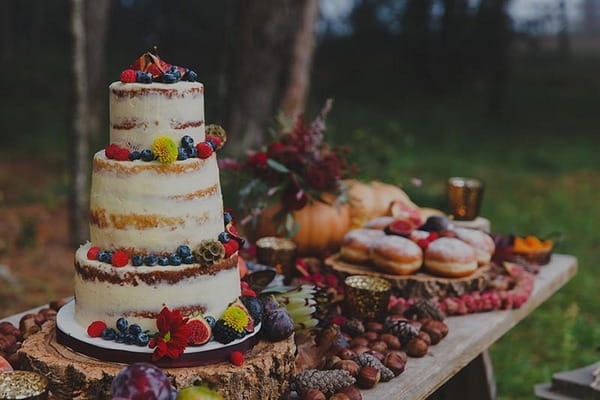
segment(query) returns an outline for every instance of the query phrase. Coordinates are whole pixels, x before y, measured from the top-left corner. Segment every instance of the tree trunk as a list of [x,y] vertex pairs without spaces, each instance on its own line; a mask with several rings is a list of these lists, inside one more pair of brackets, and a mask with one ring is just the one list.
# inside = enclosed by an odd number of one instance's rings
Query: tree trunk
[[225,127],[233,139],[228,147],[228,151],[237,155],[241,154],[244,149],[255,148],[263,142],[264,136],[284,93],[284,87],[288,80],[289,65],[295,50],[296,37],[303,20],[309,0],[271,0],[253,1],[237,0],[234,4],[234,20],[233,41],[229,59]]
[[305,105],[308,92],[311,69],[315,43],[315,32],[318,13],[318,0],[305,0],[304,7],[295,40],[289,74],[288,83],[281,102],[281,108],[283,115],[289,118],[294,118],[303,112]]
[[88,218],[87,197],[89,162],[88,156],[89,144],[87,120],[88,122],[88,91],[86,53],[85,4],[84,0],[71,0],[71,30],[73,42],[73,75],[74,105],[70,139],[71,160],[70,183],[70,216],[71,240],[73,247],[87,240],[87,224]]

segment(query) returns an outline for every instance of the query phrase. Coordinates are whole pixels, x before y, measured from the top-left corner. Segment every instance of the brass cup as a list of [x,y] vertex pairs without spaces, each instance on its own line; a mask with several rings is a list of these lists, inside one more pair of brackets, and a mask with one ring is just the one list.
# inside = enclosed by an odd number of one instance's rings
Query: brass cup
[[344,282],[345,284],[345,304],[346,312],[349,316],[364,320],[383,320],[387,313],[387,309],[391,292],[391,283],[384,279],[372,276],[364,275],[354,275],[346,278]]
[[280,268],[285,277],[285,280],[289,282],[294,276],[296,253],[297,245],[290,239],[268,236],[270,237],[262,237],[256,241],[256,251],[257,261],[261,264],[269,265],[276,268]]
[[48,398],[48,380],[45,376],[35,372],[27,371],[12,371],[8,372],[0,373],[0,399],[44,400]]
[[480,180],[473,178],[457,177],[453,177],[448,180],[448,196],[450,212],[456,220],[470,221],[476,219],[479,214],[483,197],[484,189],[484,183]]

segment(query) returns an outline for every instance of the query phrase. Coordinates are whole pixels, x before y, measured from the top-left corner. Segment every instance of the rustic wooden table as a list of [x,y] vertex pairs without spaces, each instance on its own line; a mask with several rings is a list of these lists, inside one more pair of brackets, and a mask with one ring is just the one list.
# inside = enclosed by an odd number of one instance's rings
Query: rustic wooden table
[[[566,255],[554,255],[549,265],[543,267],[536,278],[533,292],[530,298],[519,310],[499,311],[448,318],[449,334],[439,345],[431,347],[428,355],[420,359],[410,358],[405,373],[389,382],[378,384],[374,389],[363,391],[363,399],[368,400],[384,400],[455,399],[468,400],[473,399],[482,400],[495,398],[495,388],[491,366],[487,350],[492,344],[546,300],[575,275],[577,268],[577,258]],[[5,319],[18,325],[22,313]]]
[[566,255],[554,255],[550,264],[543,267],[536,278],[533,293],[527,302],[520,308],[515,310],[488,312],[448,318],[447,323],[450,329],[447,337],[437,345],[430,348],[429,354],[421,359],[410,358],[404,373],[390,382],[378,384],[375,388],[363,392],[363,400],[404,400],[437,399],[475,399],[482,400],[495,398],[495,388],[489,360],[486,350],[496,341],[553,294],[576,274],[577,266],[577,258]]

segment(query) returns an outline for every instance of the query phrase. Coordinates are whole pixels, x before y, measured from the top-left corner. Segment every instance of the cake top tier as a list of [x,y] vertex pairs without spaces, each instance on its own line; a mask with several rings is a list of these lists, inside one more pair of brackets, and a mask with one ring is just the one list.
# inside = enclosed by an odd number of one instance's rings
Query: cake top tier
[[126,148],[130,151],[148,149],[157,137],[164,136],[171,138],[175,143],[180,143],[182,137],[189,136],[197,143],[204,141],[205,137],[204,105],[203,96],[204,86],[196,80],[196,74],[189,69],[169,64],[162,60],[155,54],[145,53],[134,62],[130,67],[121,73],[120,81],[112,83],[109,88],[110,116],[110,143]]

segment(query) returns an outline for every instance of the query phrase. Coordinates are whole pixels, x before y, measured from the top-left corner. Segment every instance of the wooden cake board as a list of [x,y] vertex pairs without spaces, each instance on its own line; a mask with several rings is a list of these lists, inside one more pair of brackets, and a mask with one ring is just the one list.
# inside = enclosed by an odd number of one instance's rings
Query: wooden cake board
[[435,298],[442,298],[459,296],[476,291],[483,291],[488,287],[491,276],[491,269],[489,265],[480,267],[472,274],[466,277],[458,278],[447,278],[431,275],[424,272],[419,272],[409,275],[392,275],[377,271],[374,267],[362,265],[352,264],[342,260],[339,253],[329,257],[324,262],[335,271],[343,274],[352,275],[370,275],[383,278],[391,282],[394,290],[401,296],[407,298],[416,297]]
[[[289,381],[294,374],[296,349],[293,337],[274,343],[261,341],[245,355],[245,360],[243,366],[234,366],[228,362],[196,367],[162,369],[171,380],[173,386],[178,389],[192,385],[197,381],[202,381],[220,393],[228,400],[278,399],[287,386]],[[115,375],[126,366],[125,364],[109,363],[79,354],[56,342],[55,321],[47,321],[40,332],[31,336],[25,340],[19,352],[22,368],[44,374],[49,380],[50,391],[58,399],[110,399],[110,385]]]

